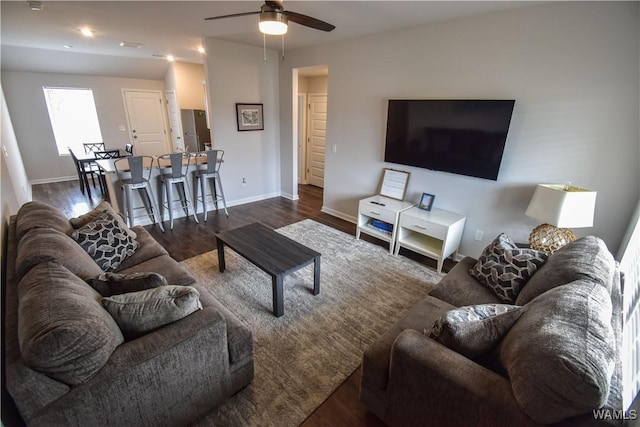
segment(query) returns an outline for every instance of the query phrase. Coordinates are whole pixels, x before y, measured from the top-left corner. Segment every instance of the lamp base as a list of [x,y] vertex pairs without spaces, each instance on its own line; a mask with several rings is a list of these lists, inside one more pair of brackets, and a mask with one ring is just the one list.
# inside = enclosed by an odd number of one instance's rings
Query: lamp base
[[577,239],[576,236],[571,230],[564,228],[558,228],[549,224],[542,224],[533,229],[529,237],[529,246],[531,249],[540,250],[551,253],[555,252],[565,245]]

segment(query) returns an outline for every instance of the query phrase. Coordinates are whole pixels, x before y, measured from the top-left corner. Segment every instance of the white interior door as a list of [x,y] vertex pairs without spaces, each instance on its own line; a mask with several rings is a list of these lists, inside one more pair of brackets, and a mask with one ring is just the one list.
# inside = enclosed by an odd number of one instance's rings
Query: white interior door
[[123,89],[128,124],[131,131],[131,141],[135,147],[134,152],[140,155],[160,155],[172,151],[168,140],[166,128],[165,114],[162,102],[162,95],[160,91],[144,91]]
[[182,128],[180,112],[175,91],[171,90],[165,92],[167,103],[167,109],[171,138],[174,150],[184,150],[184,142],[182,136]]
[[306,172],[307,168],[306,153],[306,146],[305,142],[306,138],[306,122],[307,124],[306,116],[307,104],[306,100],[307,98],[306,94],[299,94],[298,97],[298,184],[307,184],[307,176]]
[[324,188],[325,149],[326,143],[327,98],[326,94],[309,94],[308,122],[307,131],[308,135],[307,142],[307,182],[312,185]]

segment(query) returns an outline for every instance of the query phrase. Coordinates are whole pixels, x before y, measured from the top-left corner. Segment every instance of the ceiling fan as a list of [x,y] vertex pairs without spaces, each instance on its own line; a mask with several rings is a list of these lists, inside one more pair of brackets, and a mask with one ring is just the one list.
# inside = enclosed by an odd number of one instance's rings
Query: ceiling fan
[[259,28],[262,33],[270,35],[281,35],[287,33],[288,23],[289,20],[298,24],[319,30],[328,32],[333,30],[336,26],[309,16],[294,12],[284,10],[283,1],[267,1],[261,7],[260,11],[238,13],[234,14],[205,18],[205,20],[213,20],[250,15],[259,14],[260,16]]

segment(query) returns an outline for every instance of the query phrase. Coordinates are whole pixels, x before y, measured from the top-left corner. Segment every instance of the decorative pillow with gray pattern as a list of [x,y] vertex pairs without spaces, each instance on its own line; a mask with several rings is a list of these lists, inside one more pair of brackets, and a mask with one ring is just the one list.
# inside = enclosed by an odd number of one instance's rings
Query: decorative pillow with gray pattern
[[485,248],[474,267],[469,270],[469,274],[473,276],[480,282],[491,289],[502,300],[508,303],[513,304],[522,288],[538,269],[545,263],[549,256],[547,252],[530,249],[519,248],[507,234],[501,233],[494,241]]
[[509,330],[522,314],[522,307],[505,304],[480,304],[482,305],[464,306],[447,312],[438,319],[431,328],[423,330],[425,334],[455,351],[467,357],[472,358],[487,352],[495,346]]
[[106,212],[97,215],[94,220],[72,232],[72,237],[92,258],[100,267],[104,271],[114,271],[128,257],[133,255],[138,246],[138,242],[131,237],[120,225],[112,215]]

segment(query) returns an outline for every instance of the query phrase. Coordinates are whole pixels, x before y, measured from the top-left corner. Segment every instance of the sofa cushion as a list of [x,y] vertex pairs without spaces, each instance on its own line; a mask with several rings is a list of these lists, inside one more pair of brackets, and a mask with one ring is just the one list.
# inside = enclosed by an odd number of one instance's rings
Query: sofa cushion
[[[150,233],[141,226],[135,226],[131,228],[137,233],[136,241],[138,242],[138,247],[133,255],[124,260],[116,270],[116,272],[120,272],[124,270],[142,263],[153,258],[163,255],[168,255],[168,252],[152,237]],[[155,270],[147,270],[151,272]]]
[[602,285],[610,292],[616,267],[616,263],[603,240],[594,236],[586,236],[569,243],[550,256],[548,260],[529,281],[519,295],[516,301],[516,305],[523,305],[552,288],[580,279],[592,280]]
[[466,357],[473,358],[489,351],[497,344],[520,316],[522,312],[521,307],[504,304],[480,304],[482,305],[467,306],[449,311],[443,315],[430,327],[424,330],[425,334]]
[[19,241],[29,230],[36,228],[51,228],[66,234],[70,233],[72,229],[63,213],[58,209],[45,203],[33,201],[22,205],[18,211],[16,218],[16,236]]
[[522,288],[540,267],[544,264],[548,257],[546,252],[529,249],[518,248],[507,234],[501,233],[494,241],[485,248],[474,267],[469,270],[469,274],[477,278],[479,282],[491,288],[502,301],[509,303],[515,303],[517,297]]
[[97,277],[87,281],[90,285],[104,297],[121,294],[140,291],[161,286],[167,286],[168,284],[165,278],[161,275],[157,273],[151,272],[124,274],[106,272]]
[[581,279],[550,290],[528,303],[523,314],[504,337],[500,350],[500,358],[510,377],[514,397],[525,413],[536,422],[549,424],[599,408],[606,402],[615,365],[616,352],[614,332],[611,325],[612,303],[607,289],[595,281]]
[[113,216],[124,230],[134,239],[136,239],[137,235],[135,231],[129,228],[124,220],[113,208],[110,203],[103,201],[93,209],[85,214],[78,217],[70,218],[68,221],[74,229],[78,229],[93,221],[101,213],[106,212]]
[[103,272],[91,257],[69,236],[59,231],[49,228],[35,228],[26,233],[24,237],[19,241],[16,262],[16,270],[18,277],[22,277],[33,267],[43,262],[54,261],[64,266],[83,280],[97,276]]
[[129,235],[125,231],[111,214],[104,212],[97,215],[95,219],[77,230],[73,231],[72,236],[78,243],[94,260],[104,271],[109,271],[114,270],[129,256],[133,255],[139,244]]
[[168,255],[162,255],[150,259],[125,269],[118,269],[117,272],[123,274],[129,274],[139,272],[156,272],[164,276],[169,285],[180,285],[187,286],[195,283],[195,279],[191,273],[184,268],[174,259]]
[[165,325],[183,318],[197,310],[202,309],[199,299],[199,293],[196,289],[186,286],[163,286],[151,289],[108,297],[101,299],[102,304],[115,320],[127,339],[132,339]]
[[111,317],[100,305],[100,295],[87,284],[63,266],[53,262],[46,262],[36,266],[23,277],[18,286],[19,310],[18,330],[20,350],[25,362],[34,369],[69,385],[80,384],[90,378],[105,365],[115,348],[124,341],[121,331]]
[[471,305],[497,303],[503,302],[491,289],[483,285],[474,277],[469,274],[469,269],[473,267],[477,261],[475,258],[465,257],[452,268],[449,272],[428,294],[434,297],[447,302],[457,307]]

